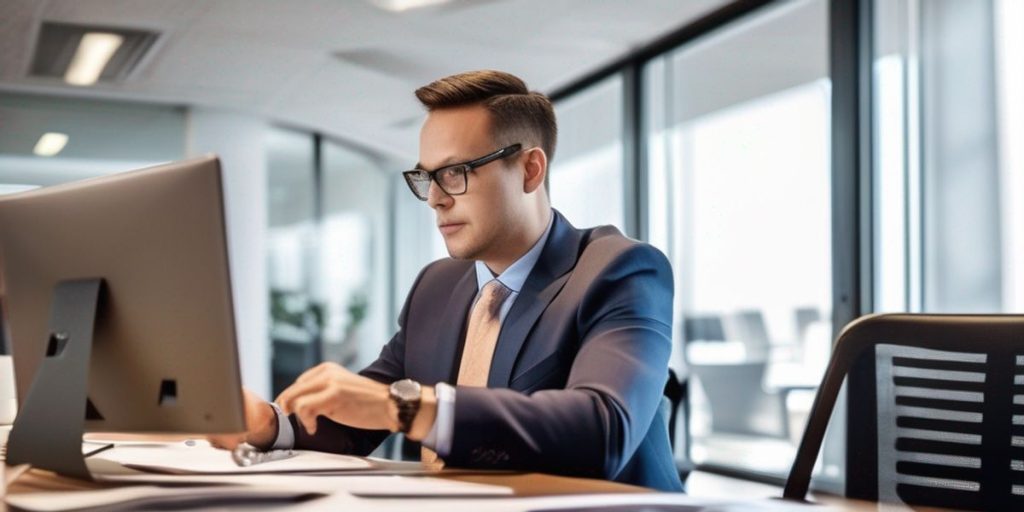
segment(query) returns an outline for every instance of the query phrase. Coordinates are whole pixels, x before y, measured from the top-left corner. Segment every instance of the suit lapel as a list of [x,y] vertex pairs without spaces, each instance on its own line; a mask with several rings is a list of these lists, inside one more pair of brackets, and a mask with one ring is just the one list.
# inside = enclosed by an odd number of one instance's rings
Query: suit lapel
[[512,370],[527,337],[535,323],[561,289],[568,277],[568,272],[575,266],[582,237],[580,231],[575,229],[558,211],[551,210],[555,217],[551,232],[539,259],[531,272],[502,325],[488,378],[488,387],[506,387],[510,384]]
[[450,382],[454,384],[457,352],[462,343],[470,306],[477,293],[477,283],[474,265],[469,265],[468,269],[453,289],[443,313],[435,344],[435,353],[426,355],[434,360],[428,367],[432,373],[429,377],[428,382]]

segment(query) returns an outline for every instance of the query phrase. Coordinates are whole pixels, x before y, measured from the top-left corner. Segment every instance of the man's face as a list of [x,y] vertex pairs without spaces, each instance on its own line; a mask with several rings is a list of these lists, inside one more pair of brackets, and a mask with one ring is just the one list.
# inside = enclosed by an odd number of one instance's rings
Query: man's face
[[[507,241],[516,230],[516,214],[523,191],[523,174],[508,166],[517,166],[516,156],[488,163],[469,172],[466,194],[449,196],[435,182],[431,183],[427,201],[435,211],[437,224],[452,258],[483,260],[501,255]],[[474,105],[466,107],[439,109],[431,112],[421,130],[419,163],[422,169],[432,171],[445,166],[474,160],[498,150],[491,136],[489,112],[482,106]]]

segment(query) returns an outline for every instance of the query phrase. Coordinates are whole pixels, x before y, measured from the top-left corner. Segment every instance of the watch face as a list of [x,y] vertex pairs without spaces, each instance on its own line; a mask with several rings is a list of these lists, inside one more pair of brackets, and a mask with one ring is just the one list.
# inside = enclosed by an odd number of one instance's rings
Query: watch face
[[409,379],[403,379],[392,384],[392,390],[395,396],[401,400],[405,401],[418,400],[421,394],[421,388],[420,384]]

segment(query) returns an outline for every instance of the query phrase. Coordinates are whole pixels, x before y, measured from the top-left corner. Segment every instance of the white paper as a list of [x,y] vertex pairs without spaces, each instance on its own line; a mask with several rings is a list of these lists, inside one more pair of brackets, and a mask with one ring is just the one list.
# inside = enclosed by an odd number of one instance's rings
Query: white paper
[[324,493],[345,493],[358,496],[366,496],[400,498],[413,497],[479,497],[510,496],[514,493],[510,487],[457,481],[440,478],[388,475],[371,476],[363,475],[271,475],[267,474],[247,475],[189,475],[141,474],[129,475],[96,475],[98,481],[111,483],[164,484],[245,485],[261,488],[266,487],[280,487]]
[[146,471],[175,474],[246,474],[364,470],[371,468],[370,464],[362,458],[312,451],[297,450],[294,457],[243,467],[236,465],[232,459],[230,451],[213,448],[206,441],[199,441],[191,445],[183,443],[166,443],[126,444],[116,443],[115,447],[101,452],[93,457],[115,462],[131,468]]
[[18,509],[41,512],[102,509],[107,510],[133,510],[141,507],[154,505],[199,506],[209,507],[222,500],[225,506],[247,502],[261,502],[264,506],[268,500],[293,500],[314,494],[301,489],[237,487],[181,487],[127,486],[108,489],[81,491],[55,491],[8,494],[4,499],[5,503]]

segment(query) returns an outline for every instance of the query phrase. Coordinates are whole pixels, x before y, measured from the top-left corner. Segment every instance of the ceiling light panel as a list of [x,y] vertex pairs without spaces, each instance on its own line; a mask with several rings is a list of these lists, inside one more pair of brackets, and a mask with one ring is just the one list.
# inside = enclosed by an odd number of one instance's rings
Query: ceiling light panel
[[102,27],[50,22],[43,22],[35,46],[30,72],[31,76],[61,79],[75,85],[88,85],[98,82],[112,83],[123,81],[131,75],[158,38],[158,34],[152,31],[107,27]]
[[68,135],[63,133],[55,132],[48,132],[41,136],[34,148],[33,153],[38,156],[47,157],[54,156],[62,151],[68,141]]

